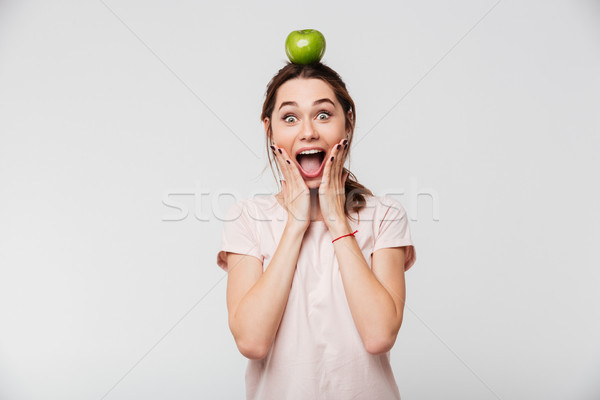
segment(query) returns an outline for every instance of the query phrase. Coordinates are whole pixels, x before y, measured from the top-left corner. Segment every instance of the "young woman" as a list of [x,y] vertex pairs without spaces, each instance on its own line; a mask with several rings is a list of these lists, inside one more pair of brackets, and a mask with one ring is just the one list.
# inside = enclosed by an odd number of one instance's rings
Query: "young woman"
[[240,200],[231,207],[224,222],[221,246],[217,258],[218,265],[228,272],[227,295],[229,326],[239,350],[249,360],[245,378],[247,399],[295,399],[376,400],[401,399],[388,357],[402,322],[405,297],[404,272],[414,264],[416,257],[405,210],[399,202],[388,196],[377,196],[360,184],[344,165],[351,146],[356,118],[355,107],[343,81],[334,70],[320,62],[307,65],[289,63],[276,74],[268,85],[261,119],[264,124],[268,151],[276,161],[283,178],[281,191],[275,195]]

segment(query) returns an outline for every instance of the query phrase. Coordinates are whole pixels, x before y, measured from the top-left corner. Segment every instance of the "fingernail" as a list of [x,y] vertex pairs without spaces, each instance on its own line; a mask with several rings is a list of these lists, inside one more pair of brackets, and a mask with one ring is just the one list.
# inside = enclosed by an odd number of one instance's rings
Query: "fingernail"
[[290,164],[291,164],[290,160],[286,160],[287,163]]
[[343,144],[346,145],[348,141],[347,139],[344,139]]
[[275,151],[275,147],[272,145],[270,145],[271,149],[274,151]]
[[278,150],[280,154],[283,154],[281,148],[278,149]]
[[341,145],[339,144],[335,147],[339,150],[341,147]]
[[333,161],[334,159],[333,155],[330,160]]
[[347,148],[348,146],[347,142],[345,145],[344,143],[344,148]]

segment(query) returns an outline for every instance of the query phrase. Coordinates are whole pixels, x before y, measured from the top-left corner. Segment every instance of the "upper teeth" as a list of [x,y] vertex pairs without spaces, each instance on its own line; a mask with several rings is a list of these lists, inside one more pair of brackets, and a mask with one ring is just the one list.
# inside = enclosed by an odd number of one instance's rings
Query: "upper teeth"
[[309,150],[303,151],[300,153],[298,154],[313,154],[318,153],[323,151],[318,149],[312,149],[314,150]]

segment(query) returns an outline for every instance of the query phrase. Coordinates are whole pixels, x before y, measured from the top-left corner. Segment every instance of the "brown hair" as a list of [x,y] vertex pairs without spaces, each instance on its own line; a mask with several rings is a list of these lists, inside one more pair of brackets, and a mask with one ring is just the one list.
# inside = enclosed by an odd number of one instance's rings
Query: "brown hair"
[[[268,161],[274,176],[278,180],[273,169],[273,157],[270,149],[273,134],[271,124],[277,90],[282,84],[291,79],[298,78],[308,79],[313,78],[320,79],[329,84],[342,107],[345,118],[345,129],[348,133],[348,146],[351,148],[356,118],[355,104],[349,94],[345,84],[337,72],[320,62],[303,65],[288,62],[270,81],[267,88],[261,116],[261,121],[269,117],[266,140],[266,148],[269,155]],[[370,190],[358,182],[354,174],[344,167],[342,172],[349,172],[345,184],[345,192],[346,200],[344,208],[345,214],[348,218],[350,210],[356,212],[366,205],[365,195],[375,196]],[[349,116],[347,111],[351,112]]]

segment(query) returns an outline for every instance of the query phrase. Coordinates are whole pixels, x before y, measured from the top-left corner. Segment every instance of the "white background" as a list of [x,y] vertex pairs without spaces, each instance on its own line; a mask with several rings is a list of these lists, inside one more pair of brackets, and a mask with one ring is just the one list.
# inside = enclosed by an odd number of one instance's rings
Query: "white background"
[[30,1],[3,0],[0,5],[0,399],[242,399],[246,359],[238,352],[227,324],[226,275],[216,264],[223,215],[234,198],[214,196],[227,191],[239,198],[277,191],[267,160],[260,114],[267,82],[285,63],[284,41],[291,29],[316,28],[326,36],[327,47],[323,62],[340,72],[356,103],[357,126],[349,169],[376,194],[392,193],[408,209],[418,262],[407,273],[407,300],[403,325],[390,357],[403,400],[438,399],[556,399],[591,400],[600,398],[600,265],[596,248],[600,240],[600,189],[598,185],[600,138],[600,4],[596,1],[390,1],[261,3],[146,0]]

